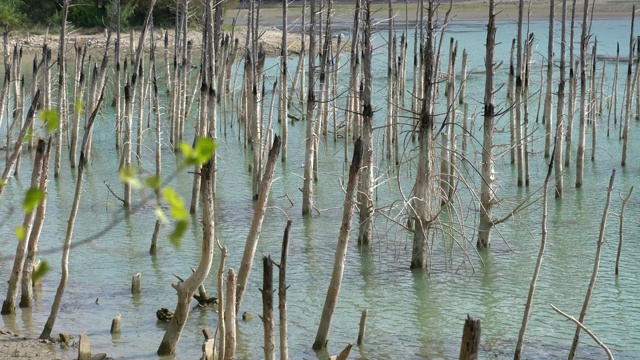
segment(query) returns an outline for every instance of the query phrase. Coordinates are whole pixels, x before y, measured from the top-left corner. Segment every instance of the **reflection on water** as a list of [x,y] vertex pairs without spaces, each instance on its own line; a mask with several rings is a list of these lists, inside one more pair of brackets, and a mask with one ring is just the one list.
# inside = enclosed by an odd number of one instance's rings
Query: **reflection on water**
[[[353,348],[351,358],[390,359],[456,359],[466,314],[481,320],[485,358],[511,358],[540,240],[540,202],[496,227],[491,251],[476,254],[473,229],[463,229],[470,242],[448,233],[436,232],[429,273],[408,271],[412,235],[395,224],[401,193],[410,194],[415,163],[396,171],[377,170],[376,207],[389,207],[388,217],[377,216],[371,252],[357,248],[354,230],[348,249],[343,282],[330,335],[328,354],[337,354],[349,342],[355,343],[361,311],[368,308],[367,333],[363,348]],[[177,276],[186,277],[198,263],[201,232],[198,216],[178,248],[167,241],[171,226],[163,226],[157,255],[147,255],[155,220],[154,206],[148,205],[133,213],[101,237],[71,250],[69,281],[55,331],[77,334],[87,330],[94,348],[121,359],[157,359],[155,353],[166,325],[156,321],[155,311],[161,307],[174,308],[177,296],[170,284]],[[315,204],[319,211],[311,220],[300,217],[301,195],[300,191],[304,148],[304,123],[291,127],[288,165],[278,167],[257,253],[278,256],[287,215],[293,220],[288,267],[289,344],[292,359],[323,358],[309,349],[316,332],[332,268],[342,212],[343,193],[338,183],[344,183],[343,142],[323,141],[320,156],[320,178],[315,187]],[[573,189],[573,167],[566,169],[564,200],[549,200],[548,244],[539,278],[527,334],[526,356],[535,360],[566,356],[575,327],[552,311],[550,303],[575,316],[579,313],[591,272],[602,205],[611,168],[619,169],[615,192],[627,193],[629,187],[637,184],[637,162],[619,171],[620,143],[613,137],[607,140],[601,130],[595,163],[587,162],[585,188]],[[637,220],[640,206],[634,194],[626,209],[625,236],[619,278],[613,276],[620,202],[614,195],[599,275],[585,323],[614,351],[615,358],[632,359],[640,349],[640,334],[630,330],[640,309],[640,285],[635,277],[640,251],[634,240],[640,236]],[[218,193],[216,199],[216,236],[228,249],[227,267],[238,268],[253,211],[248,157],[237,139],[238,125],[219,141]],[[40,242],[41,258],[54,267],[37,288],[34,312],[18,310],[19,316],[3,316],[3,326],[17,332],[37,337],[47,317],[59,278],[60,251],[74,189],[75,169],[50,180],[47,216]],[[95,155],[87,172],[73,242],[85,239],[125,213],[103,184],[104,180],[120,192],[117,175],[118,157],[113,151],[113,110],[107,107],[95,126]],[[505,199],[494,212],[500,218],[527,196],[538,196],[547,165],[541,157],[541,127],[532,120],[531,188],[514,188],[515,170],[503,156],[496,165],[497,194]],[[25,156],[20,178],[11,180],[0,203],[0,272],[6,279],[13,262],[13,228],[21,222],[19,206],[33,158]],[[203,328],[216,329],[218,315],[211,309],[194,308],[179,343],[176,359],[194,359],[200,355]],[[450,32],[470,53],[469,70],[483,69],[484,22],[452,23]],[[262,359],[262,323],[256,315],[253,321],[239,321],[237,359]],[[593,21],[602,54],[611,54],[621,34],[628,34],[628,20]],[[241,311],[261,314],[261,265],[256,262]],[[467,89],[476,135],[481,127],[482,76],[472,76]],[[496,57],[508,60],[510,41],[516,27],[513,22],[500,22]],[[150,174],[153,169],[152,136],[146,137],[139,174]],[[189,202],[192,175],[180,172],[170,182]],[[163,160],[166,177],[173,173],[180,162],[164,141]],[[588,359],[601,359],[603,354],[583,335],[579,354]],[[463,218],[471,222],[478,212],[474,205],[464,205],[462,212],[443,214],[443,218]],[[383,123],[386,91],[376,90],[376,122]],[[631,122],[630,159],[638,158],[638,122]],[[214,294],[219,257],[217,249],[211,275],[203,285]],[[113,338],[109,332],[111,318],[122,314],[122,334]],[[130,295],[131,276],[142,273],[142,294]],[[480,149],[477,140],[470,140],[467,156],[477,164]],[[479,188],[480,181],[474,171],[461,164],[474,188]],[[374,78],[374,89],[382,89],[387,80],[383,69]],[[546,34],[546,22],[533,22],[530,28],[538,34]],[[373,68],[386,69],[386,55],[382,50]],[[375,36],[376,45],[384,46],[385,30]],[[413,145],[407,140],[406,158],[414,158]],[[269,59],[266,68],[274,76],[276,59]],[[461,204],[472,204],[470,195],[462,192]],[[498,82],[506,82],[506,69],[501,67]],[[499,133],[497,143],[506,144],[507,134]],[[508,119],[499,119],[498,128],[508,128]],[[473,269],[462,254],[464,248],[473,262]],[[374,143],[382,145],[381,131],[377,133]],[[537,88],[539,77],[535,75],[530,87]],[[547,44],[544,36],[537,35],[538,44]],[[342,71],[342,91],[346,86],[346,73]],[[64,155],[62,169],[70,169]],[[401,181],[387,178],[399,174]],[[337,106],[344,108],[342,97]],[[503,90],[496,97],[504,99]]]

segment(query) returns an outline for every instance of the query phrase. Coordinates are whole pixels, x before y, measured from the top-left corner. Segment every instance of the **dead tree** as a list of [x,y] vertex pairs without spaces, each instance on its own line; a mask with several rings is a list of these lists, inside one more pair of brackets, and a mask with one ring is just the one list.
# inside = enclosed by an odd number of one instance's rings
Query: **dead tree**
[[[539,273],[544,255],[546,245],[547,233],[547,226],[548,186],[553,170],[553,163],[556,158],[553,153],[548,167],[547,174],[543,186],[543,202],[542,209],[541,232],[541,240],[537,259],[530,285],[525,309],[514,356],[514,360],[518,360],[521,359],[525,333],[527,328],[531,307]],[[554,153],[557,149],[557,146],[554,146]]]
[[260,184],[260,188],[254,214],[246,241],[241,264],[237,275],[236,306],[235,313],[238,313],[245,293],[259,239],[261,229],[271,188],[271,183],[273,176],[280,149],[281,141],[279,136],[275,136],[269,155],[264,174]]
[[263,288],[261,288],[263,305],[263,313],[262,318],[264,329],[264,359],[269,360],[275,360],[275,323],[273,313],[273,263],[269,257],[265,256],[263,258]]
[[312,348],[317,351],[326,348],[328,340],[328,336],[341,285],[343,274],[349,237],[351,229],[351,221],[361,166],[363,150],[363,145],[361,139],[358,139],[355,144],[354,152],[350,168],[343,210],[342,221],[340,229],[332,273],[324,305],[317,334],[314,342]]
[[290,219],[287,223],[284,233],[281,254],[281,260],[279,266],[279,288],[278,286],[279,303],[278,307],[279,311],[279,328],[280,350],[280,360],[289,360],[288,349],[288,328],[287,313],[286,294],[287,290],[286,281],[286,272],[287,258],[289,243],[289,237],[292,223]]
[[33,273],[36,260],[37,247],[40,235],[43,227],[46,211],[48,180],[48,173],[52,139],[50,138],[42,163],[40,179],[38,187],[44,196],[37,208],[33,226],[28,240],[27,249],[27,256],[22,270],[21,289],[22,294],[19,306],[22,308],[27,308],[31,307],[33,299]]
[[167,328],[162,341],[157,351],[158,356],[169,355],[174,353],[189,314],[191,299],[196,290],[208,275],[213,258],[214,248],[215,231],[214,224],[214,200],[212,192],[212,185],[213,167],[210,161],[202,167],[202,184],[203,232],[200,261],[196,270],[185,280],[171,285],[177,291],[178,301],[174,314]]
[[[604,235],[611,197],[615,176],[615,168],[612,173],[607,191],[607,195],[600,226],[594,263],[590,283],[589,283],[583,304],[578,321],[583,324],[589,304],[591,295],[596,282],[599,266],[602,247],[604,240]],[[568,358],[571,360],[574,358],[579,342],[581,327],[577,326]]]
[[411,269],[425,269],[427,265],[428,243],[428,232],[432,218],[431,210],[434,200],[435,190],[432,183],[433,179],[433,166],[432,159],[433,155],[434,115],[435,86],[437,82],[437,74],[434,74],[434,66],[435,62],[433,44],[433,25],[435,9],[433,0],[429,0],[426,42],[423,52],[422,69],[423,76],[422,81],[423,96],[419,119],[419,151],[418,164],[414,192],[414,213],[415,223],[411,263]]
[[565,108],[565,94],[566,72],[566,63],[565,59],[566,45],[566,1],[562,1],[562,8],[561,36],[560,49],[560,74],[558,86],[558,101],[556,115],[557,113],[555,140],[555,150],[554,154],[555,158],[554,163],[555,161],[555,198],[561,198],[563,190],[563,158],[564,136]]
[[[372,95],[372,66],[371,23],[371,1],[367,0],[365,6],[364,13],[363,52],[363,70],[364,84],[362,97],[363,101],[362,116],[363,114],[362,136],[362,140],[364,148],[362,161],[364,169],[361,171],[360,188],[358,193],[359,211],[359,222],[358,245],[368,248],[371,244],[371,234],[373,226],[373,152],[373,118]],[[391,141],[390,136],[386,141]],[[390,86],[392,80],[389,77]]]
[[584,174],[584,163],[586,148],[586,119],[587,103],[586,99],[587,95],[587,67],[586,63],[587,51],[587,47],[589,40],[588,31],[587,17],[589,5],[589,0],[584,1],[583,19],[580,52],[580,93],[581,97],[580,104],[580,124],[576,163],[576,180],[575,184],[576,188],[582,187]]
[[[40,95],[39,89],[34,96],[23,125],[17,139],[12,152],[10,156],[7,156],[7,161],[4,170],[0,179],[0,199],[5,188],[13,167],[17,160],[18,156],[19,156],[26,136],[34,118],[36,108],[38,107]],[[8,142],[6,146],[10,146]]]
[[[544,106],[543,121],[545,125],[545,136],[544,157],[548,158],[550,154],[552,141],[553,117],[552,109],[553,107],[553,76],[554,64],[553,65],[554,58],[554,29],[555,21],[554,17],[555,11],[555,0],[549,0],[549,30],[547,54],[547,69],[546,90]],[[566,1],[562,3],[566,4]]]
[[[15,314],[15,305],[27,255],[28,244],[36,213],[35,207],[24,213],[23,222],[21,228],[23,233],[21,238],[18,239],[13,267],[9,279],[6,298],[3,304],[1,314],[4,315]],[[43,162],[45,155],[46,142],[42,139],[40,139],[37,146],[33,169],[31,178],[30,189],[38,189],[40,184],[41,172],[43,169]]]
[[58,177],[60,174],[60,165],[62,149],[62,132],[67,119],[66,111],[63,107],[66,100],[65,91],[66,87],[65,83],[66,79],[65,56],[65,48],[66,40],[65,36],[66,32],[66,23],[69,4],[69,0],[63,0],[63,4],[61,16],[61,23],[58,56],[58,64],[59,68],[58,81],[58,95],[57,110],[59,118],[58,127],[56,135],[56,145],[54,171],[54,177]]
[[487,28],[485,64],[484,120],[483,129],[482,164],[481,172],[482,176],[480,198],[481,202],[480,207],[480,218],[478,230],[477,248],[481,249],[490,247],[490,242],[491,228],[493,227],[492,210],[493,206],[496,201],[494,197],[494,157],[493,153],[494,141],[494,119],[495,115],[493,78],[494,70],[495,36],[496,32],[494,0],[489,0],[489,20]]
[[61,267],[61,277],[51,309],[51,311],[43,330],[40,335],[40,339],[49,339],[54,326],[64,293],[68,277],[68,267],[71,242],[77,213],[82,192],[82,187],[85,164],[85,154],[88,150],[88,140],[93,128],[94,123],[104,96],[104,87],[103,87],[87,124],[87,130],[83,137],[80,156],[78,165],[75,192],[71,210],[67,224],[65,240],[64,239]]
[[303,216],[311,216],[313,207],[313,178],[314,148],[316,134],[315,133],[315,117],[314,113],[315,109],[315,68],[316,46],[316,8],[315,4],[316,0],[311,0],[310,19],[310,36],[309,53],[308,76],[307,102],[306,117],[307,125],[305,143],[305,156],[303,192],[302,213]]

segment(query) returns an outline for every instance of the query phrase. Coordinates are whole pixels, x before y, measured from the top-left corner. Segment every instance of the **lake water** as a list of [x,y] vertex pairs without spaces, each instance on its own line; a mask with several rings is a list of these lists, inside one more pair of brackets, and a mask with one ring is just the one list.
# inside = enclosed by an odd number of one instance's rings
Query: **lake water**
[[[460,249],[440,234],[435,237],[429,272],[410,272],[411,236],[379,214],[374,223],[374,241],[370,252],[360,252],[352,232],[340,295],[330,335],[329,353],[336,354],[349,342],[355,343],[361,310],[369,309],[365,347],[353,349],[350,359],[457,359],[464,320],[468,314],[482,321],[482,358],[512,358],[540,239],[541,202],[536,203],[494,230],[491,251],[478,255],[473,251],[475,239],[466,245],[476,271],[463,259]],[[166,325],[156,322],[155,311],[162,307],[174,309],[177,297],[170,285],[174,274],[186,277],[198,263],[202,228],[192,225],[178,249],[168,241],[169,226],[164,227],[157,256],[147,254],[156,216],[151,205],[128,216],[102,182],[106,181],[119,192],[118,157],[113,148],[113,110],[107,106],[95,123],[93,164],[88,166],[73,241],[78,243],[99,231],[116,218],[122,218],[106,235],[71,249],[70,278],[53,332],[89,333],[94,352],[106,352],[119,359],[154,359]],[[586,161],[584,188],[574,189],[574,163],[566,170],[564,199],[549,199],[548,241],[526,337],[525,356],[532,359],[563,357],[568,353],[575,326],[551,310],[550,303],[578,317],[592,270],[598,231],[611,169],[617,170],[599,274],[585,323],[621,359],[633,359],[640,350],[640,335],[633,324],[640,309],[640,284],[635,273],[640,262],[639,230],[640,201],[635,193],[626,207],[625,238],[619,277],[614,276],[621,198],[638,180],[638,122],[631,121],[629,166],[620,168],[621,143],[617,138],[617,127],[607,139],[605,122],[599,123],[596,162]],[[291,359],[316,359],[316,354],[311,350],[330,276],[342,214],[343,142],[322,139],[319,161],[320,179],[315,186],[315,206],[321,211],[310,219],[300,217],[305,124],[297,122],[291,129],[288,161],[277,168],[252,275],[241,310],[261,315],[261,253],[278,258],[287,215],[293,220],[288,267],[289,346]],[[229,248],[227,264],[237,271],[253,211],[251,196],[250,158],[237,138],[237,125],[219,135],[216,210],[216,237]],[[23,334],[38,336],[48,315],[59,278],[60,252],[74,191],[75,171],[69,171],[67,156],[63,154],[62,177],[50,180],[47,215],[40,243],[40,258],[54,266],[35,293],[37,300],[32,311],[17,310],[17,316],[3,316],[3,326]],[[546,170],[541,124],[535,122],[537,95],[532,97],[530,126],[536,139],[532,146],[530,188],[516,188],[515,171],[506,154],[496,162],[497,192],[505,201],[494,211],[498,217],[533,192],[539,193]],[[20,203],[28,184],[32,156],[25,156],[20,177],[11,179],[0,203],[0,274],[8,279],[16,243],[13,229],[22,222]],[[470,52],[469,69],[483,70],[486,21],[456,21],[448,28],[445,40],[452,36],[459,41],[459,59],[464,47]],[[203,327],[216,328],[217,314],[211,309],[193,309],[177,349],[176,359],[199,358]],[[594,20],[592,31],[598,38],[598,54],[615,55],[615,43],[620,41],[622,54],[628,54],[629,20]],[[386,30],[380,30],[374,36],[378,57],[374,65],[375,119],[381,124],[386,107]],[[257,315],[252,321],[238,323],[237,359],[262,359],[263,327]],[[379,159],[376,209],[397,206],[399,182],[406,194],[414,183],[407,168],[400,171],[401,182],[384,175],[385,163]],[[515,22],[498,23],[496,60],[506,62],[498,71],[497,85],[506,82],[511,39],[516,33]],[[484,75],[471,75],[467,92],[477,140],[481,142],[481,107]],[[530,24],[536,40],[531,92],[538,90],[541,53],[546,53],[547,22],[535,21]],[[154,174],[153,132],[147,132],[140,175]],[[592,360],[605,356],[583,332],[578,355]],[[175,172],[182,160],[170,153],[165,129],[163,157],[165,177]],[[180,171],[170,183],[189,201],[192,175]],[[461,189],[462,217],[472,219],[476,212],[466,189]],[[206,286],[211,294],[217,290],[218,250]],[[109,334],[110,320],[122,313],[122,334],[116,339]],[[136,272],[142,273],[142,294],[130,295],[130,279]],[[277,71],[275,59],[267,59],[268,89]],[[479,164],[479,145],[472,142],[467,155],[474,164]],[[468,168],[468,182],[477,190],[481,180]],[[414,156],[415,145],[404,138],[407,159]],[[508,129],[508,116],[498,120],[498,128]],[[342,89],[347,86],[347,68],[341,72]],[[505,107],[503,91],[497,94],[498,107]],[[376,142],[381,149],[382,130],[376,130]],[[506,134],[499,134],[497,143],[507,144]],[[448,53],[448,41],[444,41],[443,54]],[[295,70],[295,58],[288,65]],[[586,151],[590,155],[590,134]],[[621,95],[624,79],[619,79]],[[573,151],[575,159],[576,130]]]

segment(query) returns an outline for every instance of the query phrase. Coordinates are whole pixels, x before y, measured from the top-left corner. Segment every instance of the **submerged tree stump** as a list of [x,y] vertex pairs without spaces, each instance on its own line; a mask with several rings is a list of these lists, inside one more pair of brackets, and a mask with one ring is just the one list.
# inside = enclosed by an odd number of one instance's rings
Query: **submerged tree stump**
[[465,321],[465,322],[460,350],[459,360],[478,360],[478,355],[480,342],[481,330],[480,324],[480,320],[473,320],[469,315]]

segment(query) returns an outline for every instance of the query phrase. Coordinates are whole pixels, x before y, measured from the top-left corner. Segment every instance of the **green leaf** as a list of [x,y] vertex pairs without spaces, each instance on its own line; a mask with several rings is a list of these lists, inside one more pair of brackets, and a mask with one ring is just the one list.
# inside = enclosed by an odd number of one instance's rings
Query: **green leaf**
[[175,227],[173,231],[169,236],[171,243],[177,248],[179,247],[181,240],[181,239],[188,228],[189,224],[189,220],[179,220],[181,221],[177,221]]
[[187,210],[185,206],[183,198],[170,187],[165,187],[162,192],[164,198],[170,207],[170,211],[171,215],[174,219],[179,221],[184,220],[188,220],[189,215]]
[[209,160],[213,155],[213,153],[216,147],[216,143],[212,139],[205,137],[200,137],[196,139],[194,151],[194,157],[198,164],[203,164],[209,161]]
[[151,176],[145,179],[145,182],[148,187],[154,190],[159,190],[161,186],[161,180],[160,176],[154,175],[155,176]]
[[189,165],[200,165],[206,163],[211,158],[216,147],[216,143],[212,139],[204,137],[199,137],[195,142],[195,147],[193,148],[188,144],[184,142],[180,143],[179,146],[181,152],[185,158],[185,162]]
[[33,211],[44,199],[45,195],[43,191],[37,188],[33,187],[26,191],[25,197],[23,201],[23,210],[27,213]]
[[190,162],[193,157],[193,150],[189,144],[185,142],[180,142],[179,147],[180,151],[188,164],[192,164]]
[[75,104],[75,112],[80,115],[82,113],[83,107],[82,101],[77,101]]
[[36,281],[43,277],[45,274],[49,272],[50,268],[49,264],[45,261],[41,261],[40,265],[38,266],[32,274],[32,281]]
[[45,128],[47,132],[53,132],[57,130],[60,122],[58,113],[53,109],[45,109],[40,112],[40,118],[45,124]]
[[136,168],[133,166],[129,166],[127,167],[122,167],[119,171],[118,175],[121,182],[128,184],[132,187],[138,189],[143,188],[140,182],[137,178],[136,172]]
[[156,207],[155,212],[157,217],[163,225],[168,223],[168,220],[164,212],[160,206]]
[[16,237],[17,237],[19,241],[23,241],[25,238],[26,233],[26,229],[22,226],[18,226],[15,230]]

